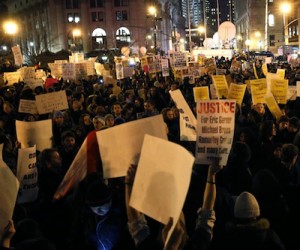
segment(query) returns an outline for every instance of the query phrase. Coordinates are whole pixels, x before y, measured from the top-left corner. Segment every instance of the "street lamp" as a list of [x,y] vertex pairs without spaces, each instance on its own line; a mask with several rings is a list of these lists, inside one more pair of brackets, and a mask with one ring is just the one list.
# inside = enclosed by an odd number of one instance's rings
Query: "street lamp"
[[163,19],[159,17],[157,17],[157,11],[156,7],[152,6],[151,5],[148,9],[148,13],[147,17],[148,17],[152,18],[154,25],[154,31],[153,35],[154,45],[154,49],[156,55],[157,53],[157,21],[161,21]]
[[[204,26],[199,26],[198,29],[198,31],[200,35],[201,36],[201,34],[204,33],[204,35],[206,31]],[[200,42],[201,40],[201,38],[202,37],[200,37]],[[201,45],[201,44],[200,43],[200,45]]]
[[12,21],[7,21],[3,23],[3,28],[4,32],[10,36],[11,40],[10,41],[12,47],[13,39],[14,35],[18,32],[18,24],[17,26],[16,22]]
[[81,30],[76,28],[77,29],[73,29],[72,33],[73,37],[73,43],[76,51],[77,45],[77,38],[81,36]]

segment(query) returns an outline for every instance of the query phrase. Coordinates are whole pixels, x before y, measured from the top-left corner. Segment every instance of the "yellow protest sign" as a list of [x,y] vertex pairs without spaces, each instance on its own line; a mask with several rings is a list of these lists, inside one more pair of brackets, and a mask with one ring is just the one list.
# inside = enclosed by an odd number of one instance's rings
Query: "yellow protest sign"
[[268,72],[267,64],[265,63],[263,64],[262,65],[262,70],[264,75],[266,76]]
[[212,75],[212,79],[217,91],[218,98],[227,98],[228,92],[228,86],[227,81],[225,75]]
[[236,100],[237,104],[241,105],[243,100],[246,88],[246,84],[238,84],[232,83],[229,88],[228,95],[227,99],[231,99]]
[[260,78],[262,79],[250,80],[250,84],[252,97],[252,102],[254,105],[258,103],[265,103],[265,96],[267,93],[267,88],[266,79],[264,78]]
[[195,87],[193,88],[194,98],[195,102],[198,102],[200,100],[210,100],[209,91],[208,86],[204,86],[200,87]]
[[271,91],[274,97],[278,104],[286,104],[287,100],[288,84],[288,80],[280,79],[272,79],[271,82]]
[[277,70],[276,74],[280,76],[280,79],[284,79],[285,77],[285,69],[277,69]]
[[266,103],[269,109],[272,114],[277,120],[283,115],[282,112],[279,107],[272,93],[271,93],[267,95],[266,94],[265,99]]

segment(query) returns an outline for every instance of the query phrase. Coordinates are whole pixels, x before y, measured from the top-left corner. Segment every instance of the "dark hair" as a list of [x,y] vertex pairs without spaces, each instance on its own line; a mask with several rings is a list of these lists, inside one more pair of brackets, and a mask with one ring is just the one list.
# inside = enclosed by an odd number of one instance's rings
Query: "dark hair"
[[61,134],[61,139],[62,141],[66,139],[68,137],[72,137],[76,139],[76,137],[73,131],[69,130],[65,131]]
[[57,152],[57,150],[52,148],[46,148],[48,149],[44,149],[39,155],[38,160],[39,158],[39,163],[43,166],[45,166],[47,162],[51,162],[52,157],[53,153]]
[[284,144],[282,147],[281,156],[281,160],[285,163],[291,163],[294,158],[298,153],[298,147],[293,144]]

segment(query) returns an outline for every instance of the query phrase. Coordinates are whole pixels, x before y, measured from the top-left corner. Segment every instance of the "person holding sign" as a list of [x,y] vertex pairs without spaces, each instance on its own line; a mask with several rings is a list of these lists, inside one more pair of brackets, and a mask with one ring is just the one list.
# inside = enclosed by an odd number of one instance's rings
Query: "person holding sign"
[[[126,184],[126,203],[128,219],[128,228],[138,250],[150,250],[162,249],[169,250],[178,249],[191,250],[195,249],[199,250],[203,250],[207,249],[213,236],[213,230],[215,218],[214,206],[216,198],[216,173],[220,171],[223,167],[217,161],[209,166],[206,184],[203,199],[203,203],[201,208],[198,212],[198,217],[194,234],[188,240],[186,233],[186,231],[182,214],[173,231],[167,244],[163,247],[164,242],[157,239],[151,234],[149,226],[145,217],[142,213],[129,206],[129,202],[132,190],[132,186],[135,178],[135,174],[137,169],[137,165],[131,165],[128,170],[127,175],[125,180]],[[171,217],[168,224],[164,226],[161,232],[162,234],[162,241],[166,240],[167,235],[173,222]]]

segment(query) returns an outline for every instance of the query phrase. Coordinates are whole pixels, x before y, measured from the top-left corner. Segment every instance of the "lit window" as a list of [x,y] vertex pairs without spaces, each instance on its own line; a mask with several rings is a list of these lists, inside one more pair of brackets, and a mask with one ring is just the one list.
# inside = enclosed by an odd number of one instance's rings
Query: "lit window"
[[275,19],[273,14],[269,14],[269,19],[268,17],[269,21],[269,26],[273,26],[271,27],[275,26]]

